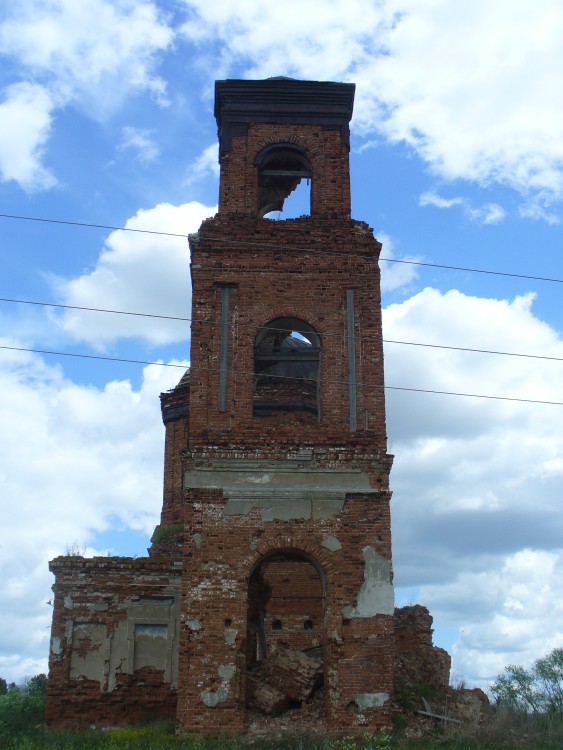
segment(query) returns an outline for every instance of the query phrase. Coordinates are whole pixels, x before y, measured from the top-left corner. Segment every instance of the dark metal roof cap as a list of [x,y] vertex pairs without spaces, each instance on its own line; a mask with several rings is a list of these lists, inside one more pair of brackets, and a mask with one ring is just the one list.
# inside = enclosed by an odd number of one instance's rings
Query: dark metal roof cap
[[230,150],[232,136],[246,132],[250,123],[277,123],[318,124],[330,129],[337,129],[341,131],[347,143],[349,135],[349,123],[352,116],[355,88],[355,84],[347,83],[308,81],[280,77],[261,80],[221,80],[215,82],[215,106],[214,113],[218,124],[221,150]]

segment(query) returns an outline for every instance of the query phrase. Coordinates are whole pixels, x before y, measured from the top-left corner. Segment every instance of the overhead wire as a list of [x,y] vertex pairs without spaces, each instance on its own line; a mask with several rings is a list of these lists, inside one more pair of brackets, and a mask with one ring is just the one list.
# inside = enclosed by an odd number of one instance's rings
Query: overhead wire
[[[0,302],[14,303],[50,307],[73,310],[133,316],[185,322],[192,322],[192,318],[180,316],[176,316],[101,308],[96,308],[39,301],[25,300],[14,298],[0,297]],[[396,340],[383,338],[382,343],[406,345],[449,350],[517,357],[555,361],[563,361],[563,357],[557,357],[525,353],[510,352],[440,344]],[[261,330],[277,331],[281,332],[288,329],[268,325],[257,327]],[[216,324],[220,322],[212,319],[206,319],[196,322],[203,324]],[[339,333],[323,333],[323,338],[342,335]],[[359,341],[375,340],[376,337],[362,336]],[[305,334],[308,332],[294,329],[298,333]]]
[[[359,390],[369,390],[373,389],[392,390],[476,398],[524,403],[563,406],[563,402],[534,399],[460,392],[453,392],[440,390],[398,386],[380,385],[373,384],[360,386]],[[166,363],[155,361],[136,360],[75,353],[62,352],[24,347],[17,347],[5,345],[0,345],[0,350],[6,350],[90,359],[96,360],[111,361],[176,368],[189,369],[187,365],[183,364]],[[302,381],[304,378],[268,374],[268,378],[277,378],[288,380]],[[256,373],[249,371],[240,371],[230,370],[230,375],[250,376],[254,377]],[[344,381],[331,381],[326,384],[349,385]],[[204,371],[217,373],[217,368],[199,368]]]
[[[118,231],[122,231],[187,239],[189,234],[177,233],[65,220],[9,214],[0,214],[0,218],[12,219]],[[383,261],[451,270],[557,283],[563,283],[563,279],[457,266],[391,258],[379,258]],[[0,301],[67,309],[189,322],[192,320],[186,317],[99,308],[94,308],[0,297]],[[398,344],[459,351],[557,361],[563,361],[563,358],[512,352],[416,342],[383,339],[383,343]],[[185,365],[121,358],[18,347],[0,346],[1,349],[32,352],[42,354],[147,365],[154,365],[185,368]],[[394,386],[382,386],[388,390],[397,390],[458,396],[555,405],[563,405],[563,402],[554,402],[541,400],[444,391]],[[345,256],[349,254],[318,248],[303,247],[298,248],[263,242],[245,241],[245,245],[264,247],[272,247],[279,250],[296,249],[306,252],[320,252],[327,254]],[[214,237],[213,242],[236,244],[236,240]],[[197,321],[203,323],[213,323],[213,321]],[[279,330],[268,326],[270,330]]]
[[[182,238],[188,239],[191,233],[177,233],[100,224],[67,220],[2,213],[0,218],[91,228]],[[557,283],[563,283],[563,279],[525,274],[467,267],[446,265],[420,261],[380,257],[379,260],[391,263],[398,263],[450,270],[491,275],[530,280]],[[325,255],[350,256],[350,254],[322,248],[285,246],[273,243],[268,243],[261,241],[244,241],[245,246],[269,247],[281,250],[298,250],[304,252],[319,252]],[[232,244],[241,244],[239,240],[235,240],[228,238],[219,238],[213,237],[213,242]]]

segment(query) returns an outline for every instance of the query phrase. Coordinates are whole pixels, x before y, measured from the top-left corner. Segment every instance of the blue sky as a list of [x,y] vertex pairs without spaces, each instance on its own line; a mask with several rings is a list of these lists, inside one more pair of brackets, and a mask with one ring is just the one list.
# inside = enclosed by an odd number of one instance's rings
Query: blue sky
[[[561,283],[436,268],[442,265],[562,279],[563,133],[563,11],[557,0],[521,1],[312,0],[267,6],[254,0],[178,0],[171,2],[124,0],[23,0],[1,10],[0,21],[0,213],[188,235],[216,208],[218,179],[213,87],[215,78],[260,78],[277,75],[357,83],[351,157],[353,218],[368,221],[383,244],[382,258],[424,262],[429,266],[383,262],[384,336],[389,340],[533,355],[521,357],[391,343],[386,344],[387,386],[560,402],[563,362]],[[93,554],[143,554],[161,508],[163,435],[157,394],[178,382],[182,368],[46,355],[22,350],[37,349],[181,365],[189,363],[189,322],[0,302],[0,346],[0,363],[0,484],[1,488],[0,675],[15,680],[46,669],[51,611],[48,560],[74,546]],[[389,450],[397,456],[392,474],[394,558],[398,603],[424,602],[435,617],[436,641],[452,651],[454,674],[472,684],[485,684],[509,663],[525,663],[563,644],[561,587],[563,583],[562,531],[563,406],[387,390]],[[190,318],[189,249],[184,238],[0,218],[1,298]]]

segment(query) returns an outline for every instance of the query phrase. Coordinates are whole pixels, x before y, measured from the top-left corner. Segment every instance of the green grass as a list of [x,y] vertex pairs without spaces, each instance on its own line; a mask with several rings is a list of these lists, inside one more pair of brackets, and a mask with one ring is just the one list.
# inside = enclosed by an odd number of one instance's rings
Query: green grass
[[171,725],[151,725],[153,726],[118,729],[106,731],[94,730],[75,732],[60,732],[39,728],[31,730],[11,739],[4,737],[2,747],[8,750],[99,750],[138,750],[142,749],[159,750],[274,750],[474,750],[520,750],[554,750],[563,746],[559,743],[549,745],[549,738],[540,739],[527,744],[522,743],[522,736],[507,744],[501,739],[481,740],[440,736],[417,740],[373,738],[364,740],[351,738],[333,739],[317,737],[255,738],[238,738],[175,737]]

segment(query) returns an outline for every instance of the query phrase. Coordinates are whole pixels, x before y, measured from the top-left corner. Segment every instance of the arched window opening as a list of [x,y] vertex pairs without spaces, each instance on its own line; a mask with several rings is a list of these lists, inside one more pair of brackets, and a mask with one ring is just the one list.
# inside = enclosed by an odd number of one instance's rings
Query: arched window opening
[[296,318],[287,318],[274,319],[261,328],[255,339],[254,360],[254,376],[255,380],[253,409],[256,416],[267,416],[275,412],[283,411],[288,412],[303,411],[319,416],[319,379],[320,337],[309,323]]
[[256,157],[254,163],[258,168],[258,216],[263,217],[272,213],[272,217],[276,218],[272,212],[279,212],[284,211],[286,199],[301,185],[301,189],[295,206],[290,209],[285,219],[303,215],[309,215],[311,211],[310,200],[310,182],[312,174],[310,164],[305,155],[305,149],[295,144],[282,143],[265,147]]
[[[323,711],[322,688],[324,671],[325,615],[324,573],[316,561],[298,550],[287,549],[274,552],[259,561],[249,578],[248,603],[246,701],[248,707],[266,714],[271,714],[271,686],[284,693],[276,698],[276,714],[310,704],[307,711],[318,711],[320,716]],[[313,630],[313,622],[319,624]]]
[[263,218],[281,221],[288,219],[304,217],[310,215],[310,202],[311,186],[309,178],[300,181],[295,188],[287,197],[283,203],[283,208],[272,210],[265,214]]

